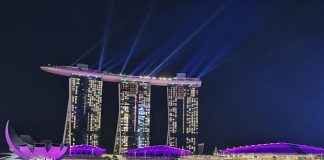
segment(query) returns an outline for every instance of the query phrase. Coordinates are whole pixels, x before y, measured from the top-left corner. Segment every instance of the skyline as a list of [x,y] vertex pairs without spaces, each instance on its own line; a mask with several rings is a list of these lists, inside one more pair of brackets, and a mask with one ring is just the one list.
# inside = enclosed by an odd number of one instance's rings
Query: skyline
[[[155,75],[173,77],[179,72],[185,72],[192,77],[200,77],[204,84],[199,91],[200,105],[199,142],[204,142],[208,153],[212,152],[215,146],[221,149],[235,146],[285,141],[293,143],[324,147],[323,135],[324,109],[324,77],[321,70],[324,68],[322,51],[324,23],[322,17],[324,4],[320,1],[305,2],[295,1],[232,2],[228,4],[224,1],[209,1],[205,3],[177,1],[172,3],[156,1],[148,22],[143,22],[152,5],[152,1],[132,2],[115,2],[113,7],[108,1],[86,2],[73,1],[69,2],[62,1],[50,2],[35,1],[29,3],[21,1],[17,3],[9,2],[0,2],[3,21],[0,48],[1,67],[3,72],[1,81],[4,86],[1,96],[3,110],[0,116],[0,131],[3,133],[6,120],[10,120],[19,133],[31,133],[36,138],[60,141],[63,133],[68,95],[67,78],[44,73],[38,67],[47,64],[71,65],[89,50],[93,49],[78,62],[90,64],[95,70],[100,62],[100,47],[94,47],[105,33],[106,18],[112,17],[109,30],[114,32],[107,33],[107,42],[103,62],[104,68],[118,74],[122,70],[129,52],[133,45],[143,23],[146,24],[141,37],[125,68],[125,74],[141,75],[145,73],[150,73],[170,55],[176,53]],[[103,83],[103,123],[102,132],[104,145],[110,153],[113,147],[117,116],[118,102],[117,85],[112,83]],[[151,109],[152,125],[152,144],[165,144],[167,129],[167,116],[163,118],[160,114],[167,114],[167,104],[154,97],[167,99],[165,88],[154,86],[152,90]],[[188,38],[214,15],[216,17],[187,42]],[[5,152],[8,146],[2,145],[0,149]],[[4,138],[0,136],[0,144],[5,144]],[[113,8],[112,15],[108,16],[109,8]],[[222,12],[217,14],[216,7]],[[30,121],[21,121],[26,118]]]

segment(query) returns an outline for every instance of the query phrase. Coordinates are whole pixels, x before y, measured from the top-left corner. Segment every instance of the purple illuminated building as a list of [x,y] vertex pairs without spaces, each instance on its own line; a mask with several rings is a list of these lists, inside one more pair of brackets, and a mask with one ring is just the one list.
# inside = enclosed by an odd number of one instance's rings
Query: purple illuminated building
[[[162,77],[138,76],[119,74],[114,74],[109,72],[91,69],[86,65],[77,64],[77,66],[42,66],[41,69],[47,72],[59,75],[70,77],[70,95],[63,142],[68,143],[72,146],[76,145],[85,144],[99,146],[99,135],[101,120],[101,116],[102,82],[110,82],[119,83],[119,110],[115,140],[113,154],[120,154],[131,149],[142,148],[150,145],[150,134],[151,86],[162,86],[167,87],[168,127],[166,145],[181,148],[188,149],[193,153],[197,152],[198,140],[198,108],[198,91],[202,84],[201,79],[188,77],[183,73],[178,73],[176,77]],[[101,84],[96,85],[87,85],[90,77]],[[95,99],[95,103],[90,104],[87,99]],[[85,110],[83,106],[88,104],[89,110]],[[88,119],[83,117],[95,117],[92,122],[92,118]],[[90,127],[85,127],[88,123]],[[95,128],[93,132],[90,128]],[[99,93],[95,92],[99,89]]]
[[167,159],[174,158],[178,158],[182,156],[187,156],[191,154],[190,150],[186,150],[178,148],[171,147],[167,146],[160,145],[158,146],[152,146],[141,148],[130,150],[129,150],[124,153],[123,154],[124,157],[129,158],[152,158]]
[[45,142],[43,143],[36,143],[32,140],[30,136],[24,135],[18,136],[15,132],[13,128],[9,125],[9,120],[6,125],[5,134],[7,143],[8,143],[10,150],[23,159],[49,159],[58,160],[63,158],[66,154],[68,150],[69,146],[65,144],[57,144]]
[[78,157],[97,157],[101,156],[106,153],[106,149],[104,149],[97,147],[89,145],[84,145],[84,144],[82,145],[72,146],[70,147],[69,156]]
[[302,154],[302,155],[307,154],[319,155],[324,154],[324,149],[322,148],[315,147],[311,146],[302,145],[287,143],[271,143],[269,144],[262,144],[246,146],[237,147],[225,150],[220,151],[220,153],[225,154],[287,154],[291,155]]

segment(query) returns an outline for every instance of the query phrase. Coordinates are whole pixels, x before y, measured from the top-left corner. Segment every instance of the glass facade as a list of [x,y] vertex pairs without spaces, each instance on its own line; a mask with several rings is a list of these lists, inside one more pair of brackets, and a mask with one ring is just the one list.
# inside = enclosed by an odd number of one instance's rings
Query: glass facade
[[150,142],[150,97],[151,87],[149,83],[142,82],[126,81],[121,81],[119,84],[119,114],[116,134],[114,150],[114,154],[119,154],[124,152],[130,149],[140,148],[144,147],[149,146]]
[[69,100],[64,133],[63,140],[64,143],[68,143],[72,146],[84,144],[89,145],[98,146],[99,144],[101,120],[102,93],[103,82],[100,78],[80,75],[72,75],[69,79]]
[[196,153],[198,144],[197,145],[198,131],[198,86],[194,85],[177,85],[171,84],[167,87],[168,107],[168,128],[167,141],[167,145],[174,147],[188,149],[193,153]]

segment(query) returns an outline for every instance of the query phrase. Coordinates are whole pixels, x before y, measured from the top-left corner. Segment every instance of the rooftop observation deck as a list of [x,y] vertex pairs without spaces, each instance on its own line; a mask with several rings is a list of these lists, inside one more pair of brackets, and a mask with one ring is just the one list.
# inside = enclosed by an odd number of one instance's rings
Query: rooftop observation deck
[[158,77],[140,76],[136,76],[120,74],[115,74],[108,72],[90,69],[86,68],[70,66],[55,66],[49,65],[47,66],[41,66],[40,68],[44,71],[55,74],[64,76],[79,75],[95,77],[99,77],[103,80],[101,81],[113,82],[117,83],[123,81],[125,81],[146,82],[156,86],[166,86],[174,84],[181,85],[193,85],[199,87],[201,87],[201,80],[198,78],[176,77]]

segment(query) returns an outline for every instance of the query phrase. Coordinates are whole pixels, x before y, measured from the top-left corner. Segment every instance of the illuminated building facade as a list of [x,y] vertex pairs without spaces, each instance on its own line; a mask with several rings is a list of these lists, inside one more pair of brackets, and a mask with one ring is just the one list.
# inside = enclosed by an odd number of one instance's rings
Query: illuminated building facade
[[102,88],[103,84],[101,78],[82,75],[71,75],[69,79],[69,99],[64,133],[63,142],[72,145],[70,146],[85,144],[89,145],[98,146],[99,145],[101,118],[102,94]]
[[185,73],[180,73],[175,77],[161,77],[139,76],[116,74],[104,71],[89,69],[87,65],[79,65],[75,66],[55,66],[51,65],[45,66],[41,66],[41,69],[47,72],[63,76],[70,77],[70,95],[65,127],[63,142],[73,145],[85,144],[90,145],[97,146],[99,141],[99,136],[101,116],[101,105],[102,81],[117,83],[119,84],[119,113],[113,154],[119,154],[131,149],[142,148],[150,145],[150,98],[151,86],[162,86],[167,87],[168,113],[168,122],[167,145],[169,146],[191,150],[192,153],[196,153],[198,145],[197,141],[198,135],[198,89],[202,84],[201,79],[186,77]]
[[119,154],[131,149],[147,147],[150,143],[150,99],[151,85],[145,82],[127,81],[126,80],[119,83],[119,114],[116,134],[114,150],[114,153]]
[[168,107],[168,126],[167,145],[180,148],[189,149],[192,153],[196,153],[198,144],[197,140],[198,136],[198,85],[185,85],[171,84],[167,87]]
[[28,135],[17,135],[14,129],[9,123],[9,121],[8,120],[6,125],[5,132],[5,137],[10,150],[11,151],[17,156],[16,158],[2,157],[0,159],[24,159],[22,160],[39,159],[58,160],[64,158],[66,154],[68,151],[69,147],[67,144],[63,144],[51,143],[51,141],[46,141],[36,142]]

